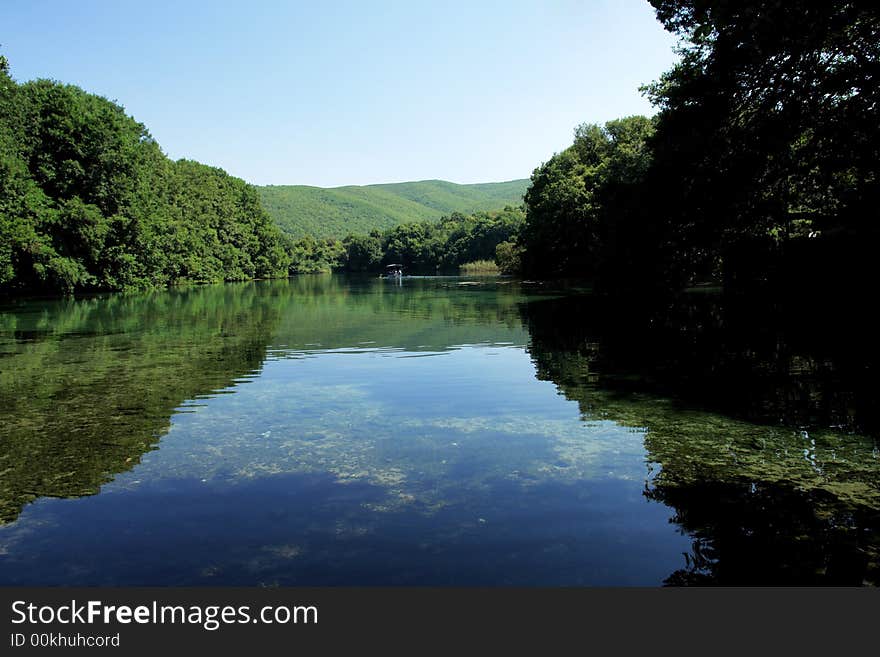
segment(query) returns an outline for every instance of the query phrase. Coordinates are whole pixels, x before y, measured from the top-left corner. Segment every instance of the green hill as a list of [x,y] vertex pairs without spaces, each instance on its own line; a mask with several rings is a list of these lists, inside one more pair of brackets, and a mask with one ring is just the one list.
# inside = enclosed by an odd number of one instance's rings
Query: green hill
[[438,180],[330,188],[303,186],[266,186],[258,188],[263,205],[283,230],[292,236],[339,237],[354,233],[365,234],[374,229],[383,230],[403,223],[434,220],[454,212],[471,213],[479,211],[500,209],[506,205],[519,205],[529,182],[527,178],[505,182],[464,185]]

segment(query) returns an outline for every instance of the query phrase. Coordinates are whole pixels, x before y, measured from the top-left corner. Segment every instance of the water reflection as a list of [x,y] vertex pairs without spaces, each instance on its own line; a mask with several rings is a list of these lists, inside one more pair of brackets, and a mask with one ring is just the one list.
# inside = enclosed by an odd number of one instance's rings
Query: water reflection
[[257,374],[266,354],[266,345],[279,318],[279,299],[259,293],[255,284],[238,284],[131,296],[117,295],[80,300],[30,301],[3,306],[0,321],[0,524],[14,521],[24,504],[41,497],[70,497],[94,494],[116,474],[136,466],[143,453],[154,448],[170,427],[170,417],[183,402],[209,395]]
[[0,529],[0,581],[19,584],[523,584],[856,583],[876,581],[878,458],[863,382],[842,356],[799,350],[797,337],[767,326],[756,332],[716,296],[703,295],[649,318],[571,292],[490,280],[470,286],[455,278],[407,281],[400,286],[330,276],[72,301],[24,302],[4,308],[0,320]]
[[684,565],[665,580],[671,584],[876,584],[880,575],[880,461],[876,436],[876,388],[870,379],[872,343],[859,347],[849,330],[833,337],[838,346],[816,338],[814,326],[795,323],[777,306],[775,316],[755,298],[747,305],[720,295],[690,295],[658,316],[642,317],[592,298],[535,303],[525,307],[538,376],[555,382],[568,398],[578,401],[585,418],[603,418],[644,430],[647,453],[660,470],[646,488],[645,496],[675,508],[675,521],[693,540]]

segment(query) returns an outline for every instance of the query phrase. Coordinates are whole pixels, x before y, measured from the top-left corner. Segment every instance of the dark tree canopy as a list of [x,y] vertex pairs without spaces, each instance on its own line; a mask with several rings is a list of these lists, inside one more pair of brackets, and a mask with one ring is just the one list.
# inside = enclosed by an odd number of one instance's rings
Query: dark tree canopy
[[771,236],[778,238],[845,232],[876,233],[880,154],[880,123],[877,118],[880,98],[880,14],[875,3],[833,0],[824,2],[769,0],[737,3],[714,0],[652,0],[658,19],[684,40],[681,62],[648,90],[661,110],[656,147],[657,174],[670,194],[667,212],[680,231],[690,231],[698,247],[715,250],[740,238]]
[[700,280],[763,279],[786,269],[792,271],[808,262],[825,262],[830,272],[847,265],[850,277],[863,275],[847,264],[859,260],[846,255],[880,242],[877,208],[880,204],[880,9],[866,1],[754,0],[746,3],[723,0],[651,0],[660,22],[681,38],[681,61],[658,81],[644,88],[660,111],[653,121],[627,119],[601,127],[587,124],[577,129],[574,144],[535,170],[526,196],[527,222],[519,241],[525,274],[588,277],[611,289],[647,283],[670,291]]

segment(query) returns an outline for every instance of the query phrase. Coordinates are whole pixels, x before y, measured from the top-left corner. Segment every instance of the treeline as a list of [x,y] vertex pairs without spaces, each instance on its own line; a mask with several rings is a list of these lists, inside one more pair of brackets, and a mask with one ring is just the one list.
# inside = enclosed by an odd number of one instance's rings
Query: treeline
[[[518,207],[507,206],[502,211],[480,212],[470,215],[454,213],[435,222],[424,222],[403,224],[382,232],[375,230],[367,235],[350,235],[341,240],[329,238],[319,239],[308,237],[293,242],[289,247],[291,255],[290,273],[311,273],[334,270],[377,273],[387,264],[402,264],[408,274],[456,273],[461,265],[478,261],[494,261],[500,244],[502,253],[512,247],[525,219],[524,211]],[[510,269],[503,257],[502,262]]]
[[262,207],[255,188],[221,170],[186,160],[174,162],[167,158],[144,126],[125,114],[123,107],[76,87],[42,79],[19,84],[10,78],[6,58],[0,58],[0,292],[70,292],[82,290],[142,288],[182,283],[239,280],[287,275],[290,256],[279,231]]
[[836,0],[827,2],[759,0],[737,4],[719,0],[650,0],[662,25],[682,39],[681,62],[645,91],[660,111],[654,118],[630,117],[600,125],[585,124],[577,128],[573,144],[536,169],[525,197],[526,221],[516,243],[522,273],[531,276],[593,278],[599,288],[615,291],[643,286],[672,290],[701,281],[747,284],[775,279],[801,288],[826,281],[841,283],[875,276],[870,255],[879,246],[877,212],[880,202],[880,13],[873,2]]

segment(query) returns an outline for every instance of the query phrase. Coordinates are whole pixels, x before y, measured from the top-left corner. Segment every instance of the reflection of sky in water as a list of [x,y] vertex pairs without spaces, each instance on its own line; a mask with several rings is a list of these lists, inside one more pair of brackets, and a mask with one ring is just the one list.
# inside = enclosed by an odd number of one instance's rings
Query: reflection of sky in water
[[40,500],[26,508],[18,522],[0,530],[6,564],[0,561],[0,578],[25,582],[116,583],[245,583],[656,584],[677,567],[688,543],[669,522],[670,510],[642,497],[649,471],[641,432],[606,421],[581,421],[576,403],[564,399],[552,383],[535,380],[533,364],[523,348],[500,345],[472,345],[438,352],[408,352],[371,348],[294,351],[276,350],[258,374],[230,391],[184,404],[158,449],[147,453],[133,470],[119,474],[98,496],[73,500]]
[[407,358],[413,354],[397,352],[333,353],[301,360],[269,360],[258,378],[236,388],[235,395],[220,395],[173,418],[172,428],[159,450],[146,454],[139,468],[116,479],[115,486],[127,486],[136,481],[187,477],[233,479],[270,473],[327,471],[344,481],[358,477],[416,494],[421,490],[419,473],[432,473],[453,490],[496,476],[534,478],[557,477],[565,479],[615,477],[644,481],[647,473],[642,434],[607,421],[581,423],[573,403],[563,400],[552,383],[535,381],[530,357],[520,349],[468,347],[434,354],[429,365]]

